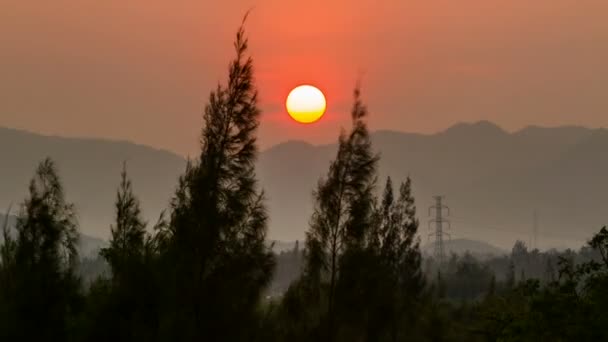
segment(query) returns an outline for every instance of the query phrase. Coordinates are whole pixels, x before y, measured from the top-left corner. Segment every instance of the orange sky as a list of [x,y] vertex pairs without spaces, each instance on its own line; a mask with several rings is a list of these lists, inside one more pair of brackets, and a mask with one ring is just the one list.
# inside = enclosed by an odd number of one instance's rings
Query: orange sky
[[[264,147],[290,139],[301,139],[316,143],[334,141],[341,125],[346,124],[352,89],[358,76],[363,80],[363,93],[372,113],[371,128],[426,132],[438,131],[458,121],[491,120],[510,130],[533,124],[549,125],[576,124],[596,127],[608,125],[608,0],[515,0],[505,1],[471,0],[297,1],[103,0],[0,0],[0,125],[52,134],[126,139],[187,154],[195,153],[202,109],[210,90],[226,77],[227,64],[232,54],[232,38],[245,10],[254,7],[248,24],[264,115],[259,139]],[[327,93],[328,113],[318,124],[304,126],[290,120],[284,110],[284,100],[291,88],[301,83],[312,83]]]

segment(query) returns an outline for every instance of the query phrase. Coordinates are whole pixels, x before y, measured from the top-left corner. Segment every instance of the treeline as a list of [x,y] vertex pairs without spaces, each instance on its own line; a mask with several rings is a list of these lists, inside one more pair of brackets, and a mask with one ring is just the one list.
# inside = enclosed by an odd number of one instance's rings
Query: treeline
[[477,293],[461,296],[447,295],[453,276],[475,279],[470,274],[485,275],[482,265],[454,260],[455,269],[447,264],[423,269],[417,232],[418,222],[409,177],[395,187],[389,177],[377,197],[377,156],[374,152],[366,124],[368,113],[356,87],[351,115],[352,126],[340,133],[338,150],[325,176],[318,181],[313,197],[315,205],[303,248],[293,252],[293,265],[301,265],[296,279],[282,296],[266,298],[277,260],[266,242],[267,216],[263,192],[258,188],[254,167],[257,154],[256,134],[259,123],[258,94],[253,82],[253,62],[247,53],[248,42],[242,26],[235,39],[236,57],[230,63],[227,83],[211,93],[204,112],[199,156],[188,164],[168,208],[152,226],[144,221],[125,166],[118,187],[110,245],[99,253],[111,270],[86,285],[77,274],[78,257],[77,252],[78,226],[73,205],[67,201],[55,166],[50,159],[44,160],[35,171],[27,198],[19,208],[15,238],[4,228],[4,241],[0,249],[0,340],[5,341],[342,341],[379,341],[606,340],[604,310],[607,303],[608,233],[604,228],[589,243],[601,258],[578,263],[560,256],[554,280],[542,282],[524,277],[484,278]]
[[[569,249],[561,251],[555,250],[540,251],[536,249],[529,250],[525,243],[518,241],[513,246],[511,253],[502,255],[482,255],[465,252],[461,254],[452,253],[442,265],[430,255],[423,256],[422,271],[426,283],[441,288],[443,298],[453,302],[466,301],[478,301],[484,298],[490,291],[498,292],[505,291],[517,284],[532,279],[538,280],[540,285],[545,286],[559,279],[561,260],[567,260],[576,266],[592,261],[601,262],[601,254],[595,249],[586,245],[577,251]],[[276,267],[274,277],[268,292],[269,296],[280,296],[289,289],[289,286],[301,276],[304,265],[304,252],[296,241],[295,247],[290,250],[284,250],[276,254]]]

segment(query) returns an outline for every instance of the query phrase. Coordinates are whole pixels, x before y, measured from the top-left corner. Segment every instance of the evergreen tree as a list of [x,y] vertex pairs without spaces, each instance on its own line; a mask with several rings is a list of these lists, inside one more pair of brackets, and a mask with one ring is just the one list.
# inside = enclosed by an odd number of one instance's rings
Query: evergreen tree
[[[258,190],[254,167],[257,155],[256,134],[259,123],[260,111],[257,104],[257,91],[254,84],[252,58],[247,56],[248,42],[242,25],[236,35],[235,48],[237,57],[230,63],[227,87],[219,86],[210,95],[203,118],[204,122],[201,137],[201,152],[199,158],[187,166],[171,204],[171,223],[166,227],[158,231],[157,245],[167,249],[163,252],[167,273],[166,278],[172,280],[167,286],[167,305],[171,307],[171,312],[165,315],[163,325],[167,330],[167,338],[182,340],[241,340],[250,338],[255,326],[255,315],[263,289],[269,284],[274,266],[273,254],[266,244],[267,218],[263,193]],[[234,329],[235,320],[241,323],[238,329]]]
[[127,178],[126,162],[121,173],[121,182],[117,194],[115,206],[115,223],[111,228],[111,238],[109,247],[102,249],[100,254],[106,259],[112,270],[113,280],[119,282],[130,275],[142,261],[144,254],[144,249],[146,230],[145,231],[146,223],[142,220],[139,201],[133,194],[131,181]]
[[2,277],[0,287],[3,294],[5,315],[0,322],[0,336],[4,340],[24,341],[29,340],[66,340],[69,335],[71,319],[79,306],[79,281],[74,273],[77,257],[76,245],[79,236],[73,205],[65,201],[63,189],[54,164],[48,157],[38,167],[29,187],[29,196],[23,204],[16,223],[17,237],[14,241],[5,233],[7,240],[2,248]]
[[[327,286],[326,331],[327,340],[333,340],[336,332],[336,297],[339,278],[352,279],[355,274],[345,275],[345,269],[355,271],[356,266],[354,262],[366,246],[371,232],[371,224],[373,220],[373,191],[375,186],[377,157],[372,151],[370,138],[365,121],[367,110],[361,101],[358,87],[354,93],[354,105],[351,113],[352,127],[348,134],[344,132],[340,134],[337,154],[335,160],[331,162],[327,177],[319,181],[317,189],[314,194],[315,206],[310,228],[306,234],[306,245],[307,255],[305,277],[319,288]],[[345,280],[348,286],[354,290],[357,284]]]
[[146,223],[142,220],[139,200],[134,195],[131,182],[128,177],[125,162],[121,175],[121,180],[117,193],[115,205],[115,222],[111,227],[112,236],[108,247],[101,250],[100,254],[109,264],[111,271],[111,279],[100,278],[93,284],[89,296],[91,309],[88,316],[90,325],[86,328],[85,339],[89,341],[103,340],[124,341],[151,340],[157,332],[157,294],[156,286],[157,280],[153,276],[146,237]]
[[419,222],[416,216],[416,210],[415,201],[411,191],[411,178],[407,177],[406,182],[401,184],[400,189],[400,195],[396,209],[400,221],[399,228],[400,237],[398,246],[400,267],[399,268],[400,282],[403,287],[404,292],[414,296],[419,295],[424,285],[423,275],[421,269],[421,264],[420,241],[416,236],[418,231]]
[[595,234],[593,238],[589,241],[588,245],[595,250],[600,253],[601,260],[604,264],[605,267],[608,267],[608,230],[604,225],[599,232]]
[[[10,232],[9,219],[10,207],[3,221],[2,234],[2,243],[0,246],[0,329],[4,328],[3,323],[12,322],[14,311],[12,304],[13,297],[18,289],[15,288],[15,273],[16,269],[15,265],[16,249],[17,245],[15,240]],[[8,335],[9,334],[0,330],[0,337]]]
[[382,203],[376,214],[377,226],[377,237],[373,237],[370,241],[376,241],[371,246],[377,245],[382,261],[388,266],[395,277],[409,277],[409,279],[398,279],[403,284],[412,287],[406,292],[419,291],[422,285],[421,258],[419,242],[416,236],[419,224],[416,214],[415,200],[411,193],[411,178],[407,178],[406,182],[400,185],[398,200],[394,199],[392,180],[388,176],[382,198]]
[[[11,230],[9,226],[10,206],[5,216],[4,221],[2,225],[2,239],[3,243],[0,246],[0,286],[8,286],[12,277],[11,277],[10,273],[14,270],[13,266],[15,261],[16,243],[11,233]],[[4,293],[6,289],[0,287],[0,297]]]
[[407,178],[406,182],[400,185],[398,199],[394,197],[392,180],[388,176],[383,194],[380,207],[376,209],[376,227],[373,231],[376,236],[371,238],[369,248],[372,249],[370,255],[377,255],[377,260],[373,266],[378,285],[372,291],[370,302],[374,302],[375,307],[370,314],[371,319],[368,334],[370,340],[380,340],[382,334],[392,341],[400,339],[401,333],[407,330],[410,334],[414,325],[416,306],[424,286],[424,281],[421,269],[421,256],[417,237],[418,221],[416,217],[416,209],[411,191],[411,178]]
[[396,212],[395,215],[398,219],[399,235],[397,247],[398,254],[398,261],[395,274],[397,278],[397,288],[396,292],[398,296],[397,305],[397,313],[400,329],[395,324],[393,327],[393,342],[401,338],[415,327],[418,317],[416,313],[419,307],[420,299],[425,283],[421,267],[422,259],[420,251],[420,242],[417,236],[419,224],[416,214],[415,200],[412,194],[412,183],[410,177],[408,176],[405,183],[401,184],[399,192],[399,198],[395,208]]
[[397,255],[399,240],[399,232],[396,220],[399,218],[395,216],[395,200],[393,190],[393,186],[391,178],[388,176],[383,193],[380,207],[376,209],[375,233],[371,240],[371,244],[370,247],[378,249],[383,260],[390,266],[395,266],[398,261],[398,255]]

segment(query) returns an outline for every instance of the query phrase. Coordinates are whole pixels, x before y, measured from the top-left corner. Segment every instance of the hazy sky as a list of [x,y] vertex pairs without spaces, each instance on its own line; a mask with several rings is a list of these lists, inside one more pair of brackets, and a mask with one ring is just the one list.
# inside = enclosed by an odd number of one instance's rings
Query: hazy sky
[[[202,110],[210,90],[225,79],[235,31],[246,9],[254,8],[247,25],[264,112],[260,138],[263,148],[288,139],[302,139],[315,143],[334,141],[340,126],[346,124],[352,89],[357,78],[362,77],[364,96],[372,112],[371,128],[427,132],[437,131],[459,121],[490,120],[512,131],[530,124],[608,126],[608,0],[411,0],[355,0],[343,1],[227,0],[223,1],[169,0],[0,0],[0,125],[50,134],[126,139],[189,154],[196,152]],[[327,93],[328,113],[320,123],[305,126],[292,122],[284,111],[284,100],[290,89],[301,83],[312,83]]]

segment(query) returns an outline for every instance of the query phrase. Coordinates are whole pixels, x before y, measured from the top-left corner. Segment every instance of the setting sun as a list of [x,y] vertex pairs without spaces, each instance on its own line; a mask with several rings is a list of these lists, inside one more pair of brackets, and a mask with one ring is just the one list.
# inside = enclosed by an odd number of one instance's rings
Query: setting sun
[[324,115],[326,108],[326,100],[324,94],[316,87],[309,85],[302,85],[293,89],[288,96],[286,102],[286,107],[289,114],[295,121],[302,123],[312,123],[317,121]]

